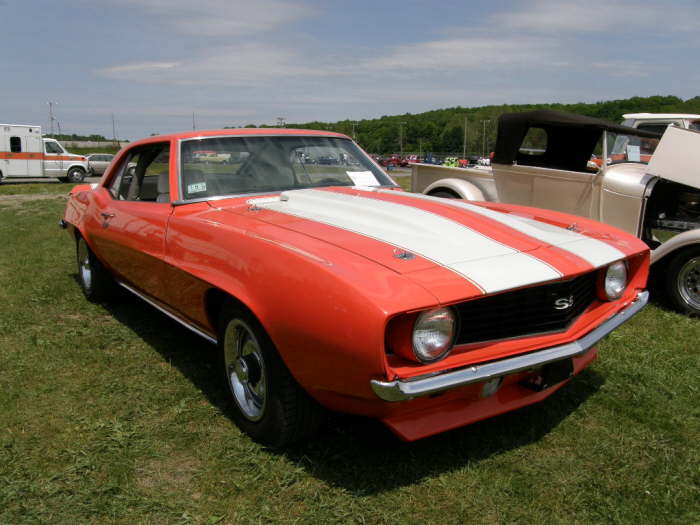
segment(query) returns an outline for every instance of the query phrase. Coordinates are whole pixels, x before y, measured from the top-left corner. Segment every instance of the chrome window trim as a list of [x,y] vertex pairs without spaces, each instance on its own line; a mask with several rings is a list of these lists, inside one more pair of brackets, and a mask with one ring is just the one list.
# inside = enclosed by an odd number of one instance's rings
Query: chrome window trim
[[[183,199],[184,192],[183,191],[181,171],[182,163],[182,146],[184,142],[196,140],[227,138],[275,137],[297,137],[301,136],[306,137],[333,138],[341,140],[346,140],[356,145],[377,168],[384,172],[383,168],[354,141],[348,137],[340,136],[336,134],[315,134],[311,135],[283,133],[275,133],[253,134],[247,133],[245,134],[228,134],[190,137],[177,139],[177,166],[176,173],[177,177],[178,197],[178,201],[172,201],[172,206],[180,206],[186,204],[197,202],[204,202],[229,198],[233,198],[247,196],[253,196],[268,195],[291,190],[277,190],[266,192],[236,194],[223,196],[209,197],[205,197],[194,199]],[[397,183],[392,185],[385,185],[377,186],[387,188],[400,187]],[[389,175],[385,173],[386,177],[393,182],[394,182]]]
[[370,385],[375,394],[382,400],[390,402],[402,401],[443,392],[449,390],[540,367],[544,365],[565,359],[584,355],[598,342],[637,313],[648,303],[649,291],[643,291],[638,293],[634,301],[624,309],[615,314],[590,332],[576,341],[500,360],[478,364],[454,370],[444,371],[408,379],[398,379],[391,381],[371,380]]

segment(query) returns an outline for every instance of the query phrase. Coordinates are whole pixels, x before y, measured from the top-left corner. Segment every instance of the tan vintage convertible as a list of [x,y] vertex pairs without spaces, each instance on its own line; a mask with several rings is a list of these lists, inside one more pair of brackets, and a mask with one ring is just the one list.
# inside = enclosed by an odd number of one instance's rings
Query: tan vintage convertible
[[661,135],[588,117],[552,111],[535,111],[502,115],[499,121],[497,142],[491,171],[416,164],[412,167],[412,190],[434,196],[502,202],[551,209],[605,222],[638,236],[652,248],[653,277],[664,287],[673,306],[687,314],[700,315],[700,135],[697,131],[671,126]]

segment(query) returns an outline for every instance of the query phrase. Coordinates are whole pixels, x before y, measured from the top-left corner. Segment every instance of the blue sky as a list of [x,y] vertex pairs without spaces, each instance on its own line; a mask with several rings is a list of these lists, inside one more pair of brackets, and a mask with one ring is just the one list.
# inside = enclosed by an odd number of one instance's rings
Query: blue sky
[[54,111],[64,132],[111,134],[111,113],[115,114],[118,136],[131,139],[192,128],[192,112],[200,129],[255,123],[274,124],[280,115],[291,122],[352,120],[456,106],[549,102],[584,102],[660,94],[688,98],[700,94],[699,42],[700,4],[697,0],[644,1],[495,0],[491,1],[297,0],[0,0],[0,18],[6,47],[2,55],[0,122],[39,124],[48,129],[48,100],[58,101]]

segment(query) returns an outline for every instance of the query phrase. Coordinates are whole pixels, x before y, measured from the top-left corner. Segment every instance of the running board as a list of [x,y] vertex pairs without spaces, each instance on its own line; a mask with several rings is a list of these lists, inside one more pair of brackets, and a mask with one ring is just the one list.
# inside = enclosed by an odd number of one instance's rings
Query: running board
[[217,339],[212,337],[198,328],[177,316],[158,304],[147,296],[128,285],[120,281],[116,281],[120,286],[132,293],[167,316],[206,340],[211,343],[216,344],[218,343]]

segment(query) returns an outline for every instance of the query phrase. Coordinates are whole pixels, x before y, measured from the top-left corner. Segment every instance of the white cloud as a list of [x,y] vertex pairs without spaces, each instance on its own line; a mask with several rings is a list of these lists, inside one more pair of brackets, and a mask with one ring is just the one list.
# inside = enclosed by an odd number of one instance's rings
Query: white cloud
[[564,65],[552,55],[553,44],[544,40],[520,38],[467,38],[427,42],[390,49],[384,56],[339,60],[329,56],[312,56],[288,49],[257,44],[250,44],[212,49],[196,57],[175,61],[134,62],[100,69],[95,72],[100,76],[134,82],[237,87],[235,86],[261,87],[275,81],[307,81],[324,78],[345,78],[354,82],[366,74],[368,81],[375,82],[377,72],[392,78],[420,77],[430,74],[483,70],[487,71],[506,67],[517,68],[537,65],[551,67]]
[[170,62],[137,62],[100,69],[96,71],[98,75],[131,82],[221,86],[260,86],[279,78],[325,74],[324,69],[304,67],[304,61],[293,51],[256,44],[211,49],[201,56]]
[[160,0],[120,0],[121,3],[141,7],[173,27],[180,33],[200,35],[246,35],[274,29],[301,17],[310,16],[314,11],[309,7],[283,0]]
[[[647,3],[638,0],[632,1],[589,0],[585,2],[578,0],[536,0],[525,3],[522,10],[496,14],[492,17],[494,25],[512,29],[519,29],[542,33],[597,32],[607,32],[613,30],[623,32],[641,27],[651,27],[658,26],[660,20],[668,19],[668,8],[663,2]],[[673,18],[675,23],[678,17],[676,12]]]
[[364,64],[363,68],[376,70],[419,71],[448,71],[453,68],[463,69],[470,68],[487,70],[507,66],[530,66],[534,64],[545,65],[553,65],[553,43],[540,39],[499,36],[494,38],[477,36],[458,39],[431,41],[398,47],[386,55],[370,60]]

